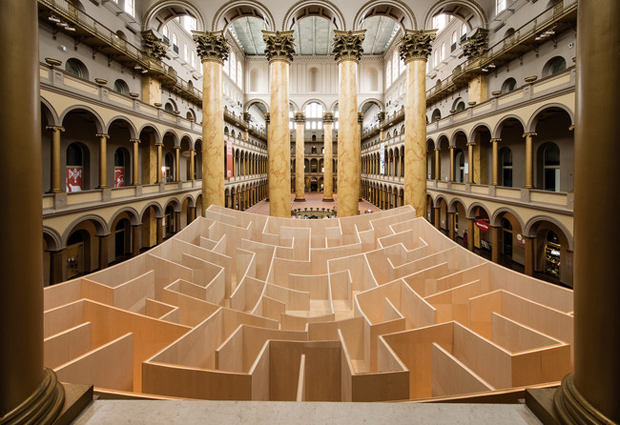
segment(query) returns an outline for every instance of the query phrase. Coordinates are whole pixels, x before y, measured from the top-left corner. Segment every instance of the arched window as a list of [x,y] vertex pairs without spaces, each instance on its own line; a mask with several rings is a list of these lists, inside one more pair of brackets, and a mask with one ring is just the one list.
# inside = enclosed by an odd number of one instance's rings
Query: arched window
[[71,74],[85,79],[89,78],[88,74],[88,70],[86,66],[79,60],[75,58],[71,58],[66,61],[65,70]]
[[517,80],[512,77],[507,79],[503,82],[501,89],[501,93],[507,93],[516,89],[517,87]]
[[465,110],[466,107],[465,102],[461,101],[456,105],[455,111],[456,109],[456,112],[460,112],[464,110]]
[[556,56],[548,61],[543,68],[543,77],[550,76],[566,69],[566,60],[560,56]]
[[500,173],[501,179],[501,185],[507,187],[513,187],[513,166],[512,153],[510,149],[505,147],[499,151],[501,169]]
[[172,43],[173,51],[178,54],[179,53],[178,38],[177,34],[176,33],[172,33]]
[[439,109],[435,109],[432,114],[432,121],[437,121],[441,119],[441,113]]
[[77,143],[72,143],[67,147],[66,158],[66,189],[67,193],[80,191],[85,189],[85,172],[84,174],[85,153],[82,146]]
[[466,24],[467,23],[463,23],[461,29],[461,40],[463,40],[463,38],[467,36],[468,30],[468,28]]
[[118,92],[118,93],[125,94],[125,95],[129,94],[129,88],[127,84],[124,80],[120,79],[117,79],[114,83],[114,90]]
[[186,114],[186,119],[187,119],[191,121],[195,121],[196,120],[196,116],[194,111],[192,110],[194,109],[189,109]]
[[237,62],[235,52],[231,51],[229,56],[229,60],[230,72],[229,74],[231,79],[235,82],[236,82],[236,73],[235,71]]
[[544,190],[558,192],[560,191],[560,151],[558,147],[555,143],[550,142],[543,146],[544,151],[543,155],[544,161],[543,165],[544,171],[543,178],[544,180],[543,185]]
[[171,102],[167,102],[164,107],[165,111],[171,113],[173,113],[175,109],[174,108],[173,104]]
[[169,29],[167,25],[166,25],[162,27],[161,31],[164,38],[163,41],[167,43],[169,43],[170,34]]

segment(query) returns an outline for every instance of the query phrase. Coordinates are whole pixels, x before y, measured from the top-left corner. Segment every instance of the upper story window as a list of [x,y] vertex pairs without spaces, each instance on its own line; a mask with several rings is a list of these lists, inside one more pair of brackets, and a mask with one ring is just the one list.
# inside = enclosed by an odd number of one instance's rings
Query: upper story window
[[231,51],[229,57],[229,64],[230,70],[229,74],[234,83],[235,81],[236,83],[236,64],[237,62],[235,53]]
[[543,68],[543,77],[549,76],[562,71],[566,69],[566,60],[560,56],[556,56],[551,59],[547,62]]
[[172,33],[172,43],[173,51],[178,54],[179,52],[178,41],[178,37],[176,33]]
[[237,64],[237,84],[242,90],[243,88],[243,74],[242,65],[241,61],[238,61]]
[[114,90],[122,94],[129,94],[129,88],[127,84],[124,80],[120,79],[117,79],[114,83]]
[[88,70],[84,64],[79,60],[75,58],[71,58],[66,61],[65,67],[66,71],[76,76],[83,78],[88,79]]
[[185,62],[189,62],[189,50],[187,45],[185,43],[184,48],[184,58]]
[[461,29],[461,39],[466,36],[468,32],[468,28],[466,24],[464,23],[463,22]]
[[507,8],[507,6],[508,0],[496,0],[496,14],[498,14]]
[[161,28],[163,39],[164,42],[169,43],[170,35],[169,29],[167,25],[166,25]]
[[437,15],[432,18],[432,27],[438,31],[439,32],[441,32],[452,19],[453,17],[450,15],[442,13]]
[[450,40],[451,46],[450,51],[453,52],[457,49],[457,32],[455,31],[454,30],[451,36],[451,42]]
[[135,0],[125,0],[125,4],[124,11],[128,14],[132,16],[135,16]]
[[386,87],[388,87],[391,85],[392,81],[392,62],[390,61],[388,61],[386,65]]
[[196,19],[190,16],[186,15],[185,15],[178,18],[180,24],[187,32],[191,34],[192,31],[196,31],[197,26],[196,25]]
[[393,61],[392,68],[392,80],[394,81],[398,78],[399,74],[399,59],[398,52],[399,51],[395,50],[393,56],[392,63]]
[[441,45],[441,60],[443,61],[445,59],[446,55],[446,46],[444,41]]

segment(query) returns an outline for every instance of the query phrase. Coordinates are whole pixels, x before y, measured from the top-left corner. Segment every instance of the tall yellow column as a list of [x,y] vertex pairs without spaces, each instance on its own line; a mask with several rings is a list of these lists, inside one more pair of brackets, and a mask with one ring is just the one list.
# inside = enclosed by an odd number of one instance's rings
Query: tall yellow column
[[195,149],[191,147],[190,151],[189,166],[189,177],[188,179],[192,181],[195,180],[195,163],[194,165],[195,159]]
[[[355,141],[355,145],[357,149],[356,159],[353,165],[356,167],[355,176],[356,174],[356,181],[358,197],[358,202],[362,200],[361,183],[361,130],[362,130],[364,114],[362,112],[358,112],[358,125],[356,129]],[[359,210],[359,203],[358,205],[358,210]],[[359,211],[357,213],[358,215]]]
[[620,352],[620,267],[618,267],[620,230],[609,219],[612,212],[620,210],[620,197],[614,195],[620,183],[620,157],[614,153],[620,128],[620,121],[611,111],[620,111],[620,99],[617,92],[620,70],[617,59],[620,42],[620,3],[616,0],[580,1],[577,26],[576,121],[575,133],[574,230],[575,247],[574,258],[574,373],[565,377],[555,399],[555,408],[564,423],[620,423],[620,363],[618,359]]
[[95,135],[100,138],[100,147],[99,170],[99,184],[98,188],[107,188],[107,140],[110,136],[107,134],[100,133]]
[[455,177],[455,159],[454,154],[455,146],[449,146],[450,160],[450,181],[454,183]]
[[52,146],[51,179],[51,193],[58,193],[62,191],[61,186],[61,175],[60,154],[60,150],[61,132],[65,131],[64,127],[58,126],[49,126],[45,128],[52,131]]
[[289,66],[293,59],[294,49],[293,31],[276,32],[263,31],[263,38],[266,44],[265,53],[269,61],[270,77],[270,120],[268,128],[268,151],[269,169],[268,176],[270,211],[270,216],[281,217],[290,217],[291,204],[290,199],[291,190],[290,177],[290,144],[289,121]]
[[174,147],[175,153],[175,181],[178,182],[181,180],[180,175],[180,147]]
[[324,191],[323,201],[328,202],[333,201],[333,132],[332,130],[334,117],[334,113],[323,113],[324,133]]
[[2,0],[0,4],[0,14],[3,18],[0,27],[0,47],[5,60],[0,70],[0,165],[0,176],[5,183],[2,196],[5,207],[0,210],[0,222],[4,223],[0,255],[0,269],[3,273],[0,289],[0,423],[27,423],[48,424],[54,420],[64,401],[64,392],[53,371],[43,368],[43,291],[41,177],[33,170],[42,162],[39,81],[38,30],[34,23],[38,20],[37,2],[33,0]]
[[526,139],[525,154],[525,188],[533,188],[533,162],[532,141],[533,137],[537,135],[536,133],[526,133],[522,135]]
[[197,51],[203,65],[203,96],[202,155],[202,216],[204,216],[207,208],[211,205],[224,206],[225,188],[225,176],[223,167],[224,157],[224,128],[222,80],[222,65],[227,58],[230,49],[222,31],[194,33],[194,40],[197,45]]
[[416,211],[417,216],[422,216],[426,210],[426,81],[426,61],[432,50],[431,44],[436,35],[436,31],[406,30],[399,48],[401,57],[406,65],[406,95],[405,118],[405,159],[404,194],[404,202],[412,206]]
[[357,70],[359,61],[363,52],[362,46],[365,30],[355,31],[341,31],[335,30],[334,48],[335,58],[338,63],[339,71],[339,102],[338,106],[339,118],[338,153],[338,173],[337,190],[338,194],[337,205],[339,217],[353,216],[359,214],[359,196],[361,176],[360,171],[361,146],[360,142],[357,105]]
[[498,160],[498,144],[502,140],[498,138],[493,138],[489,141],[492,143],[492,186],[499,186],[499,174],[498,169],[499,171]]
[[163,143],[160,142],[155,144],[157,149],[157,156],[156,161],[157,159],[156,170],[156,183],[162,183],[162,153]]
[[304,135],[305,115],[302,113],[295,113],[296,133],[296,151],[295,192],[295,202],[301,202],[305,201],[305,189],[304,182],[305,178],[304,161],[304,143],[305,145]]
[[474,183],[474,162],[473,147],[475,146],[475,142],[469,142],[467,143],[468,153],[468,177],[467,181],[470,185]]
[[436,148],[435,151],[435,179],[437,180],[441,180],[441,172],[440,153],[440,149]]
[[129,139],[133,144],[133,158],[132,181],[132,186],[139,186],[139,145],[141,141],[140,139]]

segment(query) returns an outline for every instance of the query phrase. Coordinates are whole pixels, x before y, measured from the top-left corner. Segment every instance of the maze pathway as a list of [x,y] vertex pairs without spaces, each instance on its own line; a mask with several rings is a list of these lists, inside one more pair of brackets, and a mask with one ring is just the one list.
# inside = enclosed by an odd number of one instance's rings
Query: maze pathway
[[93,274],[45,289],[45,366],[55,369],[61,381],[94,384],[100,391],[196,399],[298,401],[368,401],[411,400],[491,391],[558,381],[572,369],[573,292],[512,271],[491,263],[452,242],[408,206],[376,213],[338,219],[310,220],[283,219],[213,207],[168,241],[139,256]]

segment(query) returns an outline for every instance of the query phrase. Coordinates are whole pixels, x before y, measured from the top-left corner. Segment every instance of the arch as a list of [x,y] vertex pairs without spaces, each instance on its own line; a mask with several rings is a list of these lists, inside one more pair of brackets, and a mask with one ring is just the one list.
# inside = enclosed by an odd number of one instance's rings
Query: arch
[[45,239],[46,237],[47,243],[47,251],[56,251],[61,249],[66,246],[63,244],[61,235],[54,229],[48,226],[44,225],[43,228],[43,235]]
[[61,239],[62,241],[62,246],[66,246],[68,239],[74,228],[83,222],[87,221],[91,221],[95,225],[96,231],[96,235],[108,235],[110,231],[108,226],[104,219],[98,215],[94,214],[86,214],[88,215],[81,216],[75,219],[68,225],[63,234]]
[[482,203],[476,201],[471,204],[466,210],[466,217],[471,219],[475,219],[476,218],[473,214],[474,209],[479,208],[483,209],[490,218],[491,215],[489,209]]
[[496,227],[501,227],[501,221],[500,217],[505,213],[508,213],[515,217],[520,226],[523,232],[524,224],[521,218],[516,211],[508,207],[501,207],[494,211],[492,215],[490,215],[490,225]]
[[451,138],[450,136],[450,146],[456,146],[458,136],[460,135],[465,136],[466,140],[466,142],[470,140],[472,140],[472,138],[468,136],[464,129],[460,128],[458,128],[453,131]]
[[[323,111],[326,111],[326,107],[325,102],[317,98],[312,98],[310,99],[305,101],[302,105],[302,107],[300,111],[303,112],[308,105],[312,103],[317,103],[321,105],[323,109]],[[292,101],[291,104],[293,103]]]
[[134,139],[138,137],[138,134],[135,125],[129,120],[128,120],[126,116],[120,115],[118,115],[109,120],[109,121],[106,127],[105,132],[109,134],[112,124],[116,121],[121,121],[124,123],[128,124],[129,128],[130,138]]
[[436,195],[433,201],[434,203],[434,205],[440,205],[441,201],[443,201],[446,205],[446,207],[449,203],[447,197],[443,194],[436,194]]
[[449,212],[457,212],[456,205],[458,202],[462,205],[464,210],[467,211],[466,205],[468,205],[459,197],[455,197],[451,199],[450,199],[448,203],[447,202]]
[[130,221],[131,225],[137,225],[141,224],[139,212],[133,207],[128,206],[118,210],[114,213],[109,221],[108,225],[110,229],[112,229],[112,225],[115,221],[121,214],[126,213],[130,216]]
[[[204,19],[199,9],[192,3],[186,0],[167,0],[155,4],[146,11],[142,23],[142,32],[152,28],[159,32],[162,26],[175,17],[186,14],[195,18],[196,20],[196,30],[201,32],[206,30]],[[158,28],[154,26],[155,18],[162,12],[169,8],[172,9],[171,15],[163,19],[161,24]]]
[[155,217],[163,217],[163,214],[164,210],[160,204],[156,201],[152,201],[152,202],[147,203],[142,209],[139,214],[140,220],[140,222],[142,222],[144,218],[144,213],[151,207],[153,207],[155,211]]
[[294,4],[287,12],[283,20],[282,27],[283,30],[292,30],[295,24],[300,20],[304,18],[313,16],[325,18],[334,24],[337,30],[346,30],[346,23],[343,15],[336,5],[327,0],[319,1],[309,1],[301,0]]
[[558,227],[558,229],[562,231],[567,240],[568,244],[568,249],[572,251],[574,248],[574,243],[573,236],[563,223],[559,222],[555,217],[544,215],[538,215],[529,219],[525,226],[522,226],[524,236],[529,237],[535,237],[537,232],[536,226],[543,222],[548,222]]
[[40,97],[41,104],[41,108],[42,116],[44,115],[47,121],[48,125],[52,126],[56,126],[60,125],[59,117],[55,109],[49,101],[43,97]]
[[540,107],[532,114],[527,123],[527,126],[523,126],[526,132],[535,132],[539,120],[544,112],[551,112],[548,110],[552,110],[553,112],[557,112],[556,108],[561,110],[567,113],[570,119],[571,125],[574,125],[574,114],[569,107],[563,104],[559,103],[549,103]]
[[485,131],[491,134],[491,130],[486,123],[479,123],[474,126],[474,127],[470,132],[467,140],[475,140],[475,134],[481,131]]
[[491,134],[492,134],[492,138],[500,138],[502,130],[507,120],[513,119],[519,122],[524,130],[524,132],[526,127],[521,117],[517,115],[513,114],[509,114],[502,117],[501,118],[496,125],[493,130]]
[[163,139],[161,133],[158,128],[152,125],[153,124],[145,123],[139,130],[138,134],[140,135],[146,130],[151,130],[155,133],[156,137],[156,139],[155,143],[161,143]]
[[429,9],[425,18],[423,29],[428,30],[432,29],[432,18],[439,14],[446,14],[454,16],[466,23],[471,28],[482,27],[486,27],[488,23],[488,18],[486,12],[478,3],[472,0],[440,0]]
[[402,28],[409,29],[417,29],[418,27],[416,18],[409,6],[399,1],[391,0],[375,1],[371,0],[364,4],[359,10],[354,18],[353,29],[357,30],[361,29],[362,22],[366,19],[375,16],[386,16],[396,21]]
[[172,205],[174,210],[174,212],[181,212],[182,203],[177,199],[177,198],[173,197],[167,200],[164,206],[163,210],[165,211],[168,207]]
[[175,147],[179,147],[180,145],[179,146],[180,139],[175,131],[171,129],[167,129],[164,133],[162,140],[162,144],[163,143],[165,138],[170,135],[173,141],[173,146]]
[[211,31],[224,30],[235,20],[244,17],[255,17],[261,19],[265,22],[268,29],[273,31],[277,30],[275,19],[267,7],[255,0],[243,0],[241,1],[231,1],[227,2],[218,9],[214,17],[211,28]]
[[358,108],[358,112],[363,112],[364,108],[369,104],[371,103],[375,104],[379,107],[381,111],[384,111],[385,109],[383,102],[376,98],[367,98],[360,104]]
[[512,77],[508,77],[502,84],[501,89],[501,93],[504,94],[512,91],[516,89],[517,87],[517,82],[515,78]]
[[60,122],[62,126],[62,124],[69,113],[82,110],[87,112],[91,114],[95,117],[95,125],[98,133],[104,133],[104,127],[103,120],[99,114],[95,110],[88,106],[82,105],[72,105],[64,111],[60,117]]
[[80,60],[74,57],[70,57],[65,63],[65,71],[70,74],[77,77],[88,80],[89,78],[89,71],[87,66]]
[[247,101],[244,108],[244,112],[249,112],[249,110],[253,105],[258,103],[259,104],[263,105],[265,107],[266,111],[269,111],[269,105],[265,100],[258,98],[254,98],[248,101]]
[[[182,206],[184,204],[187,199],[188,201],[188,207],[195,207],[196,205],[196,201],[192,195],[191,194],[187,194],[182,198],[181,203]],[[227,188],[226,190],[228,190]]]

